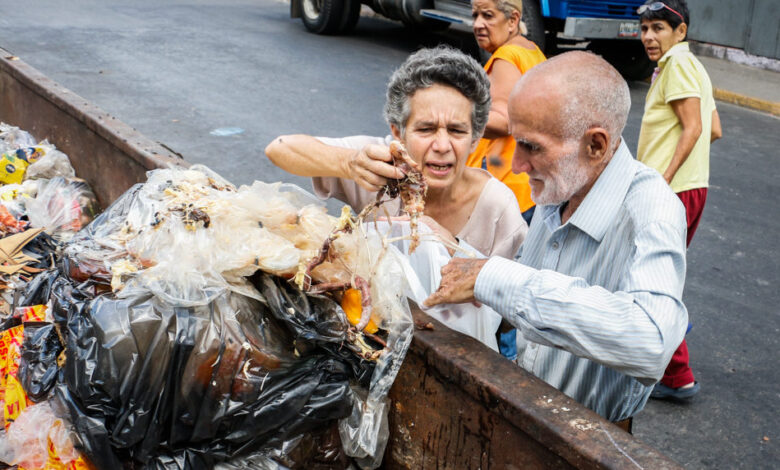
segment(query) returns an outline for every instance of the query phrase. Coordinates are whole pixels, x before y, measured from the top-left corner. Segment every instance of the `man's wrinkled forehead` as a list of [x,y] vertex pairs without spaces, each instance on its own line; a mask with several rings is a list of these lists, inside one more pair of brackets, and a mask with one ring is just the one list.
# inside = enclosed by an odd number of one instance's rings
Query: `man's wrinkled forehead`
[[511,94],[508,104],[508,112],[511,130],[515,138],[527,138],[527,135],[519,136],[513,133],[517,131],[529,134],[539,133],[558,138],[563,138],[565,133],[565,97],[557,83],[553,80],[546,81],[542,80],[529,80],[523,83],[518,82]]

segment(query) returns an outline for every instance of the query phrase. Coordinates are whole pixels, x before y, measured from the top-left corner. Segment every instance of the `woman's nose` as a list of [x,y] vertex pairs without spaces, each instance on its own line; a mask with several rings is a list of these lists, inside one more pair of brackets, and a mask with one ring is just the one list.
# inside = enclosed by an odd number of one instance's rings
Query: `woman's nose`
[[450,137],[446,128],[439,128],[434,137],[433,147],[435,151],[444,153],[449,149]]

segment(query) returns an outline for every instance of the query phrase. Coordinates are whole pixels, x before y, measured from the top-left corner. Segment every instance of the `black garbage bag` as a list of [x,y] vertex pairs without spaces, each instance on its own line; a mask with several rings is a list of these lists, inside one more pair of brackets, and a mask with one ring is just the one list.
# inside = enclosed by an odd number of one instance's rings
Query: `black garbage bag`
[[249,279],[265,298],[269,313],[289,328],[294,337],[296,348],[299,352],[305,352],[310,350],[323,349],[333,356],[338,357],[350,365],[354,379],[367,388],[377,363],[362,359],[345,347],[347,328],[344,314],[339,304],[325,296],[305,294],[285,280],[259,271]]
[[206,305],[174,307],[145,290],[124,293],[122,298],[102,294],[87,302],[60,302],[58,309],[67,311],[66,362],[55,395],[78,432],[86,454],[98,468],[119,468],[122,462],[131,460],[151,468],[210,468],[215,462],[257,450],[349,415],[353,403],[350,389],[351,367],[339,358],[314,350],[298,358],[292,335],[262,303],[238,294],[225,292]]
[[37,262],[29,263],[28,266],[38,269],[47,270],[55,267],[59,255],[60,245],[52,236],[45,232],[42,232],[37,235],[22,248],[22,252],[27,255],[36,258]]
[[63,348],[54,323],[38,322],[26,322],[24,328],[24,338],[21,349],[21,356],[18,373],[20,381],[29,398],[36,403],[48,398],[48,393],[55,384],[58,373],[57,359]]

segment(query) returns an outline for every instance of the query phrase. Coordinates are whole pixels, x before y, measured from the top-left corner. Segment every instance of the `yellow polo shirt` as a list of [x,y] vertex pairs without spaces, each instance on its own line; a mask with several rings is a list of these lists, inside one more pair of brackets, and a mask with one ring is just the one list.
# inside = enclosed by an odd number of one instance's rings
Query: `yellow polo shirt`
[[701,107],[702,132],[690,154],[678,170],[671,183],[672,190],[676,193],[692,189],[708,187],[709,173],[709,159],[712,116],[715,106],[710,79],[703,66],[690,51],[687,42],[682,42],[669,49],[658,62],[660,71],[648,92],[640,132],[637,153],[637,159],[663,174],[670,164],[682,131],[681,123],[669,103],[676,100],[691,97],[700,97]]

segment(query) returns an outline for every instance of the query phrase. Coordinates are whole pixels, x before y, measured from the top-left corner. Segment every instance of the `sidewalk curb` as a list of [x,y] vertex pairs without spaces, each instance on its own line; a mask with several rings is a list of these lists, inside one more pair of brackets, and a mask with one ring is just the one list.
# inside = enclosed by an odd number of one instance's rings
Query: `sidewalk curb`
[[780,103],[748,96],[719,88],[713,87],[713,97],[717,100],[763,112],[770,114],[776,117],[780,117]]

